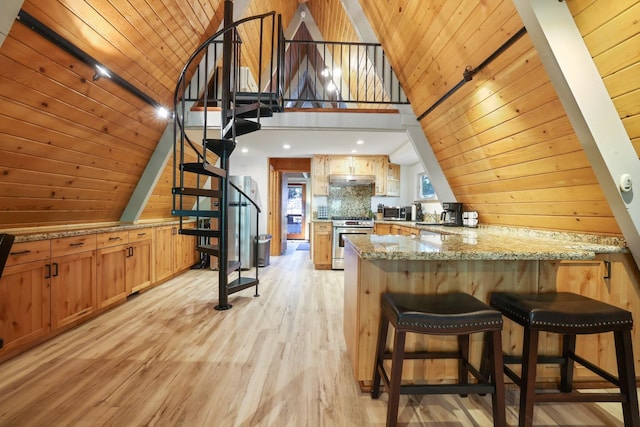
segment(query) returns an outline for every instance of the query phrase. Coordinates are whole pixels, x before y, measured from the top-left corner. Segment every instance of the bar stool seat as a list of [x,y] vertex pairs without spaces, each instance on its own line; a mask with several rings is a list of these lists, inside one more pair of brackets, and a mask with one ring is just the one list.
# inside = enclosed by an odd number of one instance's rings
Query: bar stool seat
[[[535,402],[585,402],[618,401],[622,403],[625,426],[640,426],[631,333],[633,322],[631,313],[609,304],[569,292],[547,293],[530,293],[496,292],[491,295],[490,305],[500,311],[505,316],[524,327],[524,342],[522,356],[504,356],[504,364],[522,364],[522,372],[520,376],[508,367],[504,366],[504,373],[512,379],[520,388],[519,426],[531,426],[533,422],[533,408]],[[576,335],[593,333],[614,332],[618,373],[616,377],[590,362],[575,353]],[[620,389],[620,393],[578,393],[573,390],[573,369],[575,361]],[[536,393],[535,385],[537,364],[560,364],[560,376],[559,393]],[[562,334],[562,354],[558,356],[539,356],[537,352],[539,331]]]
[[[445,294],[421,295],[398,293],[384,293],[381,297],[381,314],[371,393],[372,398],[377,399],[380,393],[380,385],[383,381],[389,395],[386,426],[396,426],[399,401],[400,394],[458,394],[463,395],[492,393],[494,426],[506,426],[501,335],[502,325],[502,317],[500,313],[469,294],[457,292]],[[402,384],[402,376],[403,359],[436,359],[458,359],[458,384]],[[451,335],[458,336],[458,352],[432,351],[405,352],[405,338],[407,332],[432,335]],[[485,377],[469,363],[469,334],[484,332],[485,348],[493,349],[488,353],[486,362],[491,375]],[[392,352],[387,352],[386,346],[389,324],[394,325],[395,335]],[[387,359],[391,359],[391,367],[389,375],[383,363]],[[478,383],[469,383],[469,373],[477,379]]]

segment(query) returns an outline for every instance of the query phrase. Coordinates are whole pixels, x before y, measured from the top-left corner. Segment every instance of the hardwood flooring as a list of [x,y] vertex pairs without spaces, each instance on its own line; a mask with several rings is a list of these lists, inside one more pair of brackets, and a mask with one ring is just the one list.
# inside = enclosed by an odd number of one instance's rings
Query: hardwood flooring
[[[387,394],[376,400],[361,392],[354,380],[346,354],[342,328],[342,271],[314,271],[307,251],[297,251],[292,246],[285,255],[271,258],[271,265],[260,269],[260,297],[254,299],[252,288],[231,296],[232,310],[219,312],[213,309],[217,302],[217,272],[193,270],[143,294],[99,317],[0,365],[0,426],[331,426],[385,426]],[[427,396],[415,397],[402,396],[401,401],[400,426],[491,426],[490,397]],[[535,409],[536,426],[622,426],[619,404],[540,404]],[[517,391],[507,391],[507,420],[512,425],[517,424]]]

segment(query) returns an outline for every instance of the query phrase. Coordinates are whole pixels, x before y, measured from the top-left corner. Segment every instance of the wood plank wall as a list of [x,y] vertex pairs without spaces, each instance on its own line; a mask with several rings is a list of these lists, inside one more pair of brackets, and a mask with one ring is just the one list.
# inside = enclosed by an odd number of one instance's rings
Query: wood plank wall
[[614,2],[586,0],[568,0],[567,4],[571,12],[605,84],[636,151],[640,158],[640,20],[640,2],[636,0],[618,0]]
[[[471,210],[478,210],[482,223],[615,235],[621,234],[600,187],[535,50],[526,34],[420,122],[458,201]],[[466,66],[477,67],[523,26],[511,1],[477,2],[471,8],[466,2],[435,1],[426,6],[419,2],[388,2],[381,0],[360,0],[364,10],[398,75],[418,117],[462,79],[462,73]],[[614,69],[623,54],[618,51],[601,59],[601,68]],[[612,2],[599,0],[576,3],[590,7],[604,7]],[[625,42],[624,33],[618,42],[609,42],[612,50]]]
[[[112,222],[119,219],[166,125],[156,118],[150,106],[107,79],[92,81],[94,70],[19,23],[15,23],[0,50],[0,212],[0,228]],[[45,2],[26,0],[22,8],[161,104],[170,106],[177,77],[186,59],[200,42],[217,28],[222,18],[221,0],[202,2],[163,1],[157,2],[79,0],[54,0]],[[162,215],[154,207],[149,215]]]

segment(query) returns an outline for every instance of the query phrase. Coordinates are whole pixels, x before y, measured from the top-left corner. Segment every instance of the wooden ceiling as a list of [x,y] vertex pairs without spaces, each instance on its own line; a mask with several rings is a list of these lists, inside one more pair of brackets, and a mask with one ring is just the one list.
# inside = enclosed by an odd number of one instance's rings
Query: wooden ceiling
[[[107,79],[92,80],[95,70],[19,23],[15,23],[0,50],[0,228],[118,222],[166,126],[148,104]],[[620,231],[528,36],[524,36],[459,91],[420,122],[457,198],[481,213],[482,221],[489,223],[616,234]],[[26,0],[22,8],[162,105],[171,106],[175,81],[190,53],[219,28],[223,18],[223,0],[162,0],[53,0],[46,2]],[[398,77],[417,117],[459,81],[466,66],[478,66],[523,25],[510,0],[486,2],[418,1],[358,0]],[[631,19],[639,14],[638,0],[568,0],[568,4],[604,78],[633,143],[640,154],[640,83],[633,76],[638,75],[638,25]],[[326,41],[358,41],[358,36],[340,0],[311,0],[304,2]],[[291,23],[301,3],[297,0],[235,0],[247,5],[243,17],[275,10],[282,15],[285,28]],[[170,181],[165,170],[142,217],[146,219],[170,218]],[[247,33],[243,59],[257,75],[258,57]]]

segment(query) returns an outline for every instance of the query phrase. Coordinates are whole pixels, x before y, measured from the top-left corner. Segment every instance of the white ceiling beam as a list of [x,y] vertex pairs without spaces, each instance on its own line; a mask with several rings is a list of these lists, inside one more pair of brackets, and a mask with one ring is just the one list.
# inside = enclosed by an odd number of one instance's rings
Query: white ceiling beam
[[14,23],[24,1],[25,0],[0,0],[0,48],[10,31]]
[[638,266],[640,266],[640,198],[634,197],[635,187],[626,192],[620,190],[620,179],[627,174],[636,186],[640,185],[640,161],[582,37],[565,2],[530,0],[513,0],[535,46],[601,186],[614,215]]

